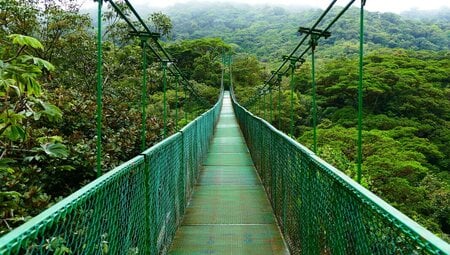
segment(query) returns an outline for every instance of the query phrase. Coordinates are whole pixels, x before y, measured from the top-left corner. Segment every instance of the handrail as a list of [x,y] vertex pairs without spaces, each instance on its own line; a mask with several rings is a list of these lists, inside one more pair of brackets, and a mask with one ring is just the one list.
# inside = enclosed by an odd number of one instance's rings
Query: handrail
[[176,133],[88,184],[4,236],[0,238],[0,255],[17,254],[134,254],[138,252],[146,254],[159,254],[167,250],[183,215],[199,173],[199,168],[207,149],[220,113],[223,97],[223,89],[219,98],[214,106]]
[[[240,105],[232,92],[232,102],[240,125],[259,174],[266,189],[285,238],[293,254],[321,254],[327,251],[339,254],[450,254],[450,245],[436,236],[334,167],[327,163],[310,150],[279,130],[263,119],[256,116]],[[298,180],[288,179],[294,177]]]

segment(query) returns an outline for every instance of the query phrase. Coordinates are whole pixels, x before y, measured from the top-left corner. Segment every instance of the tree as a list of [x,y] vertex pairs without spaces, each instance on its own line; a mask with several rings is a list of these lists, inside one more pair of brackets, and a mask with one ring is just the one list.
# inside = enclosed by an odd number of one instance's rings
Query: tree
[[161,34],[161,36],[169,36],[172,31],[173,26],[172,23],[171,19],[165,14],[161,12],[156,12],[151,14],[149,18],[148,18],[151,23],[154,30],[155,31]]
[[[44,121],[49,123],[61,120],[63,114],[59,108],[45,100],[43,90],[39,80],[45,70],[49,72],[54,70],[54,66],[47,61],[29,54],[30,50],[44,50],[43,46],[36,38],[17,34],[13,34],[7,37],[10,43],[3,42],[0,63],[0,140],[2,150],[0,154],[0,178],[4,184],[0,189],[0,216],[7,226],[0,226],[0,233],[17,224],[17,220],[28,214],[27,210],[42,210],[48,203],[48,197],[36,183],[45,178],[49,173],[45,172],[47,164],[51,165],[68,156],[68,151],[60,136],[52,136],[38,126]],[[27,176],[28,183],[22,182],[22,176]],[[43,169],[45,173],[40,173]]]

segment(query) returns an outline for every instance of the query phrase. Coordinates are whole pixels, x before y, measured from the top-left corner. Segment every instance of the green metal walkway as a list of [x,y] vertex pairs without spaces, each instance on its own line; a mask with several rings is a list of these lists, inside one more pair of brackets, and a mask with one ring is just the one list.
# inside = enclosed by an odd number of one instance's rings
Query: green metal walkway
[[229,93],[225,92],[224,99],[219,121],[216,127],[214,136],[198,182],[191,201],[188,206],[182,224],[178,230],[169,254],[288,254],[288,252],[274,218],[273,212],[257,174],[233,111]]

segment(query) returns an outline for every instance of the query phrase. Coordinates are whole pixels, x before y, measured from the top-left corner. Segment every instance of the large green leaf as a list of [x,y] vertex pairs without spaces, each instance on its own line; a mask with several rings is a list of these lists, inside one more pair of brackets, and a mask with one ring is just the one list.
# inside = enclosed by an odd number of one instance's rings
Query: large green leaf
[[26,135],[25,131],[21,125],[11,125],[10,127],[6,129],[5,134],[11,141],[24,140]]
[[62,117],[62,111],[56,106],[52,104],[39,100],[40,105],[42,106],[44,110],[40,112],[43,114],[47,116],[49,120],[54,121],[60,120]]
[[1,159],[0,160],[0,173],[5,172],[10,174],[14,173],[14,171],[10,166],[10,164],[12,164],[16,162],[15,160],[8,158],[3,158]]
[[12,34],[7,37],[12,39],[13,44],[17,44],[21,46],[26,46],[37,49],[44,49],[43,45],[40,42],[40,41],[35,38],[28,36],[17,34]]
[[41,137],[35,139],[41,144],[49,142],[50,143],[59,143],[57,142],[61,143],[63,142],[63,138],[60,136],[45,136]]
[[52,157],[59,158],[64,158],[68,156],[68,151],[65,145],[60,143],[45,143],[47,144],[42,144],[41,147],[46,154]]
[[41,68],[45,68],[50,71],[53,71],[55,68],[51,63],[47,61],[37,57],[26,55],[22,55],[21,58],[22,62],[25,62],[32,61],[34,65],[35,65]]
[[39,83],[36,79],[34,79],[32,75],[28,76],[28,74],[24,74],[21,76],[25,77],[26,75],[27,79],[25,81],[26,86],[28,95],[31,95],[40,96],[42,93],[41,85]]

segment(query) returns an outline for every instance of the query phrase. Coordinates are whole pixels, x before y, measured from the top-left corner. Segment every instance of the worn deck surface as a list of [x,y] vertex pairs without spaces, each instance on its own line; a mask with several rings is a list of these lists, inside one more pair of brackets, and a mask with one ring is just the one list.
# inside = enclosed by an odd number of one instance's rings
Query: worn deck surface
[[187,209],[182,225],[177,232],[169,254],[288,254],[275,221],[273,213],[263,188],[257,176],[248,150],[234,115],[229,94],[225,93],[221,114],[209,152],[204,164],[199,181],[195,189],[193,197]]

